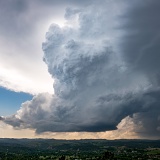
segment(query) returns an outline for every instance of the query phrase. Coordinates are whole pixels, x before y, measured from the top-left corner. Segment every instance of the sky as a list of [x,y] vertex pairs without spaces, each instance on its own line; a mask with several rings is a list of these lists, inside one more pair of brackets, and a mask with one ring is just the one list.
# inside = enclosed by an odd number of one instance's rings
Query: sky
[[42,138],[75,139],[92,138],[97,139],[101,138],[106,139],[160,139],[160,97],[160,48],[159,44],[160,40],[159,28],[160,0],[154,0],[136,0],[132,1],[126,0],[83,0],[79,1],[71,0],[17,0],[13,1],[9,0],[0,0],[0,105],[0,137],[7,138]]

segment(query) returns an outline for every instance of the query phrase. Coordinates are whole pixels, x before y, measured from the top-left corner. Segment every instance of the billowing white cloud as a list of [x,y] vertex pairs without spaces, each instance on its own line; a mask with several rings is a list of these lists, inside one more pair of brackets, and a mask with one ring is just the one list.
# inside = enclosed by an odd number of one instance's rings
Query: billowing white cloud
[[[133,134],[132,136],[136,137],[133,132],[138,133],[138,130],[143,130],[146,136],[151,137],[159,137],[159,117],[160,111],[159,107],[160,103],[159,98],[159,85],[157,77],[151,75],[157,75],[158,68],[155,68],[159,63],[154,64],[152,60],[156,57],[159,58],[158,51],[155,46],[159,42],[157,38],[155,43],[148,46],[145,39],[149,32],[141,30],[144,26],[145,22],[149,25],[148,20],[140,16],[138,21],[134,16],[137,12],[137,7],[138,3],[133,2],[132,10],[122,2],[129,4],[125,1],[116,2],[122,7],[118,10],[115,6],[115,2],[111,1],[104,1],[103,5],[96,2],[89,6],[75,9],[68,8],[65,15],[66,21],[66,25],[60,26],[56,24],[52,24],[46,34],[46,40],[43,44],[44,60],[48,67],[48,70],[54,79],[54,95],[46,94],[42,94],[35,96],[31,101],[23,103],[20,110],[15,115],[1,118],[3,122],[11,125],[17,128],[30,128],[35,129],[37,133],[50,132],[99,132],[118,129],[126,135]],[[160,4],[158,1],[153,2],[147,1],[146,5],[140,7],[142,13],[151,10],[147,14],[152,17],[152,7],[156,4]],[[152,40],[155,27],[147,27],[151,32],[149,38],[153,42]],[[127,123],[131,128],[130,133],[125,133],[123,127],[127,127]],[[151,57],[143,43],[151,50],[155,49]],[[141,122],[142,127],[135,129],[134,124]],[[147,127],[147,122],[154,123],[153,127]],[[126,18],[123,14],[131,16],[133,20]],[[144,40],[142,44],[136,45],[137,40],[141,41]],[[135,57],[139,57],[136,60],[130,61],[131,57]],[[133,47],[135,47],[135,53],[131,52]],[[149,59],[145,57],[146,53],[150,57]],[[155,117],[147,118],[151,115],[155,115]],[[130,26],[135,21],[135,26]],[[129,32],[125,30],[127,25]],[[146,70],[147,66],[151,71]],[[144,21],[141,25],[141,20]]]
[[75,1],[71,0],[67,1],[63,0],[59,1],[52,0],[52,1],[37,0],[33,1],[27,0],[19,1],[21,0],[16,0],[13,2],[9,0],[0,1],[0,23],[1,21],[0,30],[1,35],[0,40],[0,86],[13,91],[18,92],[26,92],[34,95],[39,93],[46,92],[52,93],[54,92],[52,88],[53,81],[47,71],[47,66],[42,62],[43,53],[41,48],[41,44],[44,39],[45,33],[49,26],[53,21],[57,23],[61,26],[63,26],[65,22],[64,19],[65,8],[69,5],[69,6],[73,6],[77,5],[81,7],[85,5],[89,5],[92,1]]

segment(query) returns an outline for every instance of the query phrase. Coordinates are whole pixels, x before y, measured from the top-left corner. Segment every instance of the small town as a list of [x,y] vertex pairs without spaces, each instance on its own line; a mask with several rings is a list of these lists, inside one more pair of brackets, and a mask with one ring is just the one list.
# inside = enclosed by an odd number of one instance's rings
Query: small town
[[156,141],[150,140],[65,140],[45,139],[0,139],[0,160],[160,160],[160,140],[154,140]]

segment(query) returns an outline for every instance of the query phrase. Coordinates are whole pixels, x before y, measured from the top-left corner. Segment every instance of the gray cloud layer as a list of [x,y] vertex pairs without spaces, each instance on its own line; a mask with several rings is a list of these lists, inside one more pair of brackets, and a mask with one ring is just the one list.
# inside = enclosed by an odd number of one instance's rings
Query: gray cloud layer
[[[143,137],[159,137],[160,129],[160,102],[159,98],[160,94],[159,85],[159,39],[159,23],[158,18],[160,10],[160,2],[157,0],[152,1],[147,1],[144,5],[141,0],[133,2],[132,6],[126,1],[122,1],[116,2],[106,1],[101,4],[92,5],[85,8],[75,9],[67,9],[65,16],[71,26],[60,27],[53,23],[46,34],[46,40],[43,44],[44,60],[48,67],[49,72],[53,77],[55,81],[54,85],[55,95],[42,94],[34,97],[32,101],[24,103],[19,111],[13,116],[4,118],[3,121],[16,127],[25,128],[35,128],[38,133],[49,131],[56,132],[67,132],[78,131],[97,132],[101,131],[114,130],[121,120],[127,116],[132,116],[134,124],[142,124],[134,130]],[[120,6],[119,10],[116,5]]]
[[151,103],[149,108],[146,112],[137,114],[134,118],[133,121],[141,126],[134,129],[143,137],[153,137],[155,136],[159,138],[160,133],[159,129],[160,123],[159,117],[160,115],[159,94],[160,80],[159,82],[160,76],[159,77],[160,69],[160,48],[159,44],[160,40],[159,28],[160,24],[159,20],[160,6],[160,2],[157,0],[151,1],[147,0],[145,4],[142,0],[135,8],[130,7],[130,11],[123,18],[125,22],[122,26],[122,30],[126,30],[126,34],[122,38],[121,47],[121,51],[124,59],[130,69],[134,72],[139,72],[147,77],[150,86],[155,89],[151,92],[147,93],[147,100],[150,98]]

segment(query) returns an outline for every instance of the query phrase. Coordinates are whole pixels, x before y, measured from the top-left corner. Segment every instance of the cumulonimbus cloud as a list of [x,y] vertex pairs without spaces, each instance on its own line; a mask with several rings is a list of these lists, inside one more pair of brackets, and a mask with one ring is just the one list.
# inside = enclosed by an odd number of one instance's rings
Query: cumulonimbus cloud
[[[128,17],[124,16],[119,16],[122,12],[115,12],[113,3],[106,1],[106,7],[94,5],[82,9],[66,9],[66,15],[67,25],[63,27],[53,24],[50,26],[49,30],[46,34],[46,40],[43,44],[44,60],[48,67],[48,70],[54,79],[54,87],[55,95],[43,94],[35,96],[32,101],[23,103],[21,109],[13,116],[2,118],[4,122],[18,128],[34,128],[39,133],[48,131],[55,132],[70,132],[75,131],[80,132],[84,131],[91,132],[97,132],[101,131],[114,130],[123,118],[128,116],[133,117],[134,122],[141,121],[144,128],[144,132],[151,134],[151,129],[145,125],[149,121],[155,123],[152,136],[159,134],[159,120],[160,108],[159,93],[158,72],[159,70],[157,60],[156,64],[152,61],[159,58],[158,49],[158,44],[159,40],[155,34],[158,29],[155,25],[160,23],[155,20],[154,23],[149,23],[148,21],[152,20],[152,16],[157,16],[158,10],[154,15],[152,7],[156,5],[160,5],[160,2],[155,0],[154,2],[148,1],[145,5],[139,6],[139,11],[135,2],[132,10],[126,10]],[[154,114],[156,111],[155,117],[149,118],[150,114]],[[137,9],[139,12],[140,16],[136,19]],[[145,14],[151,18],[146,19]],[[147,35],[149,40],[145,41]],[[146,22],[148,27],[144,27]],[[133,53],[134,46],[136,48]],[[143,115],[142,117],[137,115]]]

